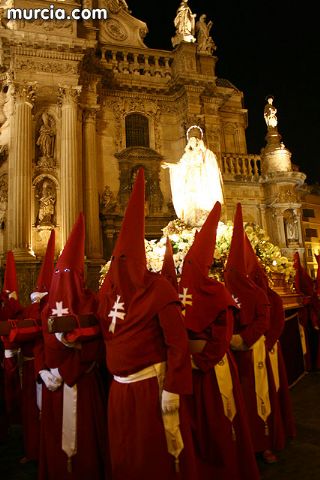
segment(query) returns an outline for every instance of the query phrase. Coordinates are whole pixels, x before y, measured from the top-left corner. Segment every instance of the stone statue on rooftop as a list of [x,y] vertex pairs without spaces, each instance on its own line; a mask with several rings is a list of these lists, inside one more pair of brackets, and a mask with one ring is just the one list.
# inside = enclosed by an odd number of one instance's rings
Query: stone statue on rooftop
[[194,34],[195,34],[195,20],[196,14],[193,14],[188,4],[188,0],[182,0],[176,14],[174,21],[174,25],[176,29],[176,35],[172,39],[172,43],[173,47],[182,42],[182,41],[192,43],[196,41]]
[[196,24],[195,28],[197,40],[197,49],[199,53],[212,54],[215,49],[216,51],[216,46],[213,40],[210,35],[210,31],[214,23],[211,21],[206,22],[206,15],[202,14]]
[[276,128],[277,126],[277,115],[276,117],[277,110],[275,106],[273,104],[274,97],[270,95],[266,98],[267,102],[269,102],[265,105],[264,110],[264,116],[266,124],[268,128]]

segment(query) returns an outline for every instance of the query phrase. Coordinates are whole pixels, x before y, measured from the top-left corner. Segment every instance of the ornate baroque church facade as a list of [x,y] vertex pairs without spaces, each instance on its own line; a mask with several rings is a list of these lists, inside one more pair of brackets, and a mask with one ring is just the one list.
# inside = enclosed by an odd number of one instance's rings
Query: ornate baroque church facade
[[[92,286],[96,282],[100,267],[109,256],[117,234],[137,169],[143,165],[146,176],[146,226],[148,239],[160,237],[162,228],[175,216],[172,204],[168,170],[161,169],[161,162],[177,162],[183,153],[186,142],[186,130],[194,124],[203,129],[205,145],[216,154],[223,177],[225,202],[222,221],[232,220],[237,201],[242,203],[245,221],[258,223],[267,231],[273,243],[280,246],[284,254],[291,256],[296,251],[304,252],[304,239],[302,197],[305,175],[292,167],[290,153],[283,144],[276,127],[267,129],[266,144],[260,155],[248,154],[246,142],[247,115],[243,93],[227,80],[216,77],[216,58],[213,47],[206,51],[200,49],[198,42],[179,41],[171,51],[149,49],[144,42],[148,26],[131,14],[125,2],[118,0],[69,0],[61,3],[67,12],[76,7],[90,8],[101,7],[108,9],[108,19],[97,23],[90,21],[7,21],[2,14],[0,29],[1,44],[0,145],[0,207],[1,211],[0,250],[4,260],[6,251],[12,249],[16,259],[22,298],[26,299],[33,286],[40,260],[44,252],[51,229],[55,228],[57,235],[57,255],[63,247],[79,211],[84,211],[86,220],[86,254],[89,280]],[[18,8],[45,8],[53,2],[45,0],[15,0],[8,2]]]

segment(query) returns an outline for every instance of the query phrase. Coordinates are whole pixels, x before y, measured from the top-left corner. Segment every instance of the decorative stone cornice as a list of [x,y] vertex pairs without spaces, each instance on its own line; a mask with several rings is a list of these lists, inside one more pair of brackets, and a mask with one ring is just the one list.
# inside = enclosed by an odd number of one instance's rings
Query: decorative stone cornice
[[304,182],[306,178],[306,174],[299,172],[294,171],[288,172],[283,172],[279,171],[281,172],[269,172],[268,174],[262,175],[261,180],[262,183],[290,183],[295,184],[299,186],[303,185]]
[[120,161],[125,161],[129,159],[152,159],[156,160],[161,161],[163,157],[157,152],[154,150],[150,148],[146,147],[129,147],[118,153],[114,154],[116,158]]
[[11,47],[11,54],[16,55],[20,55],[30,57],[44,58],[52,60],[56,60],[81,61],[83,57],[83,53],[67,52],[63,51],[51,50],[44,48],[39,48],[39,44],[37,48],[30,48],[22,46],[15,46]]

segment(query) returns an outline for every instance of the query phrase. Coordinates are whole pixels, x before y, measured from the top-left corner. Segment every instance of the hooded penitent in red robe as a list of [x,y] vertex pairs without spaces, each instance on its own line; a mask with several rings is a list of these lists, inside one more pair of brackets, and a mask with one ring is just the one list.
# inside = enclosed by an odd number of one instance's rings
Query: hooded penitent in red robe
[[[70,234],[67,242],[58,260],[51,282],[48,301],[42,312],[42,324],[44,340],[45,366],[39,373],[43,381],[39,470],[39,480],[55,480],[59,479],[82,480],[100,480],[105,478],[105,463],[107,458],[106,437],[107,426],[106,421],[106,405],[103,385],[97,366],[104,354],[102,337],[98,338],[92,328],[78,328],[69,335],[53,334],[48,333],[48,317],[55,316],[73,315],[77,320],[81,314],[95,314],[96,305],[95,296],[84,287],[84,250],[85,230],[83,214],[80,214]],[[46,382],[45,374],[50,375],[50,383]]]
[[255,253],[247,236],[245,234],[246,258],[246,262],[249,278],[266,292],[270,303],[270,320],[269,329],[265,332],[267,355],[266,360],[268,369],[269,383],[269,392],[272,406],[273,416],[273,437],[272,444],[274,449],[279,450],[284,448],[286,439],[294,437],[296,433],[291,401],[288,385],[286,369],[283,358],[279,339],[284,327],[285,321],[285,317],[282,299],[276,292],[269,287],[268,278],[263,269]]
[[185,323],[189,336],[193,362],[193,384],[194,392],[191,410],[195,429],[194,433],[195,445],[198,455],[201,474],[200,479],[240,480],[257,479],[259,475],[250,435],[237,369],[230,353],[230,341],[233,329],[233,317],[237,306],[225,286],[216,280],[208,277],[209,269],[213,261],[217,228],[222,206],[217,202],[197,235],[184,261],[179,286],[180,297],[184,306]]
[[[186,411],[182,395],[192,393],[192,376],[187,337],[183,322],[177,293],[164,277],[147,271],[144,241],[144,172],[140,169],[127,207],[121,229],[112,256],[111,265],[99,293],[99,313],[106,345],[107,366],[114,378],[110,388],[108,408],[108,421],[113,480],[140,480],[144,479],[163,480],[173,480],[177,478],[176,467],[179,463],[181,478],[186,480],[197,479],[197,475],[190,428],[186,416]],[[178,415],[173,416],[177,422],[175,432],[167,428],[171,418],[162,414],[163,391],[180,395],[180,407]],[[180,420],[180,434],[178,425]]]
[[248,276],[246,261],[245,238],[242,215],[241,205],[238,203],[235,216],[233,234],[228,258],[224,274],[226,286],[240,306],[240,310],[236,315],[234,334],[231,341],[231,345],[237,362],[242,389],[244,396],[254,448],[256,452],[268,451],[273,447],[272,443],[273,433],[272,428],[273,424],[271,410],[266,362],[265,335],[270,326],[270,302],[264,290],[255,284]]
[[37,280],[34,293],[31,295],[32,299],[32,304],[23,309],[23,318],[33,319],[35,325],[23,328],[17,327],[12,328],[9,336],[9,340],[18,345],[20,349],[22,400],[22,416],[24,447],[25,456],[23,461],[34,460],[38,460],[40,435],[40,407],[41,385],[37,383],[37,379],[38,371],[35,366],[37,362],[36,358],[39,346],[43,344],[41,322],[41,311],[46,302],[52,277],[54,266],[55,233],[52,229],[45,254]]
[[[8,336],[1,336],[3,361],[1,360],[1,366],[3,363],[5,410],[6,422],[11,423],[21,423],[21,388],[19,370],[18,350],[19,348],[18,344],[10,341]],[[18,298],[18,287],[15,262],[13,251],[7,251],[6,264],[3,287],[1,295],[0,321],[7,321],[22,318],[23,307],[20,304]]]
[[294,255],[294,266],[296,270],[295,281],[295,288],[297,292],[304,295],[304,308],[300,309],[299,314],[299,323],[303,326],[306,342],[306,347],[305,362],[307,370],[316,369],[320,369],[320,299],[317,294],[315,283],[301,264],[299,253],[297,251]]

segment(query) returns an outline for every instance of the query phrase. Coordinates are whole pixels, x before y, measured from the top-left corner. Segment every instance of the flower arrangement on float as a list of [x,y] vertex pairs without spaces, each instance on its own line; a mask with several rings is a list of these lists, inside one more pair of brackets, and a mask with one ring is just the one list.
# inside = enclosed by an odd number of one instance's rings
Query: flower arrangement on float
[[[158,240],[145,240],[145,244],[147,261],[147,266],[150,271],[157,272],[161,271],[165,251],[166,237],[170,238],[173,249],[173,256],[177,273],[178,276],[181,272],[184,259],[193,242],[195,234],[198,228],[187,226],[181,219],[176,219],[168,223],[169,224],[162,230],[163,236]],[[261,227],[253,223],[244,223],[245,231],[270,280],[270,284],[274,285],[275,279],[280,278],[289,286],[293,285],[295,270],[293,266],[293,261],[282,255],[281,251],[279,247],[271,243],[269,238]],[[219,281],[223,281],[223,273],[230,247],[233,230],[233,222],[224,223],[219,221],[217,232],[216,245],[213,262],[210,271],[210,275],[218,279]],[[110,266],[110,260],[101,268],[100,275],[100,286]]]

